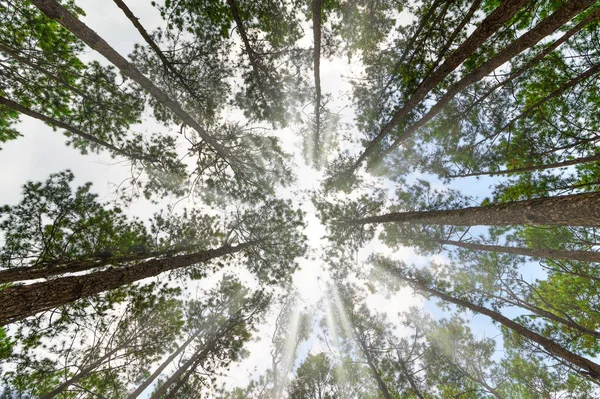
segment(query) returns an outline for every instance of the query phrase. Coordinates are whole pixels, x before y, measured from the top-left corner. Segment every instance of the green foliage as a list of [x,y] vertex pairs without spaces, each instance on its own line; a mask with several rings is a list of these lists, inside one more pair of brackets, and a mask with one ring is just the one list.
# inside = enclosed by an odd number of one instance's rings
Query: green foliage
[[0,209],[0,229],[4,234],[4,242],[0,251],[0,260],[2,268],[10,268],[22,266],[52,266],[70,261],[96,258],[97,259],[135,255],[142,246],[150,252],[150,238],[143,224],[138,221],[129,221],[118,207],[109,208],[98,202],[97,195],[90,192],[91,182],[74,190],[70,187],[75,177],[70,170],[51,175],[45,182],[29,182],[23,186],[23,198],[19,204],[12,206],[7,205]]
[[[294,371],[289,346],[295,355],[308,336],[310,318],[294,310],[295,301],[286,302],[272,340],[271,369],[246,387],[217,393],[224,398],[283,396],[287,375],[294,374],[286,394],[291,398],[497,399],[506,398],[591,398],[598,395],[590,380],[599,378],[568,359],[579,356],[595,362],[599,352],[598,265],[571,259],[552,259],[550,250],[595,252],[598,246],[595,228],[518,226],[488,229],[387,223],[381,230],[371,217],[386,212],[420,212],[462,209],[476,202],[486,205],[598,190],[600,182],[598,143],[600,97],[595,87],[600,61],[598,3],[523,46],[514,43],[562,8],[578,6],[582,2],[530,1],[495,25],[496,10],[516,3],[499,1],[277,0],[189,0],[153,2],[166,25],[149,34],[154,43],[136,46],[129,58],[169,100],[148,94],[108,65],[83,61],[85,46],[69,30],[28,2],[9,0],[0,4],[0,96],[61,123],[70,144],[85,154],[102,150],[131,161],[130,200],[142,194],[151,201],[188,196],[202,205],[176,213],[170,204],[146,223],[128,219],[120,208],[100,203],[88,184],[72,189],[74,175],[68,171],[52,175],[45,182],[25,184],[22,202],[0,208],[0,273],[23,270],[57,282],[76,272],[83,287],[91,269],[128,273],[139,261],[149,268],[168,265],[181,288],[151,282],[119,288],[50,309],[0,332],[0,359],[11,365],[2,372],[3,396],[124,397],[174,351],[185,335],[195,339],[171,366],[177,378],[171,386],[154,385],[171,397],[202,397],[217,386],[217,375],[243,358],[277,286],[290,286],[299,258],[308,252],[305,215],[281,188],[294,184],[291,155],[284,152],[277,133],[266,132],[262,124],[299,131],[316,170],[325,166],[323,192],[312,199],[319,220],[327,226],[329,245],[322,257],[333,276],[324,303],[329,321],[320,327],[332,353],[310,353]],[[361,137],[337,140],[343,117],[327,112],[328,94],[316,106],[322,134],[311,148],[307,139],[315,129],[316,115],[300,117],[313,100],[313,40],[321,41],[321,59],[344,55],[357,63],[351,82],[354,124]],[[489,315],[502,326],[503,342],[479,334],[463,313],[439,320],[411,309],[395,323],[369,305],[369,296],[380,288],[375,281],[361,282],[371,265],[389,294],[407,287],[439,303],[446,315],[463,307]],[[440,255],[419,265],[373,253],[366,268],[361,261],[378,233],[381,241],[393,250],[410,245],[421,256]],[[18,109],[0,105],[0,144],[20,137]],[[225,267],[241,276],[249,270],[255,291],[230,274],[191,301],[192,284],[210,284],[209,274]],[[144,135],[134,131],[147,113],[165,130]],[[322,36],[309,39],[313,5],[321,6]],[[539,266],[509,252],[512,248],[540,250]],[[171,111],[176,102],[198,124],[190,127]],[[499,252],[464,249],[456,243],[500,246]],[[484,184],[447,184],[474,176],[486,176]],[[78,18],[83,12],[70,0],[59,2]],[[480,69],[508,51],[511,55],[489,69]],[[191,263],[200,259],[207,251],[218,254],[208,262]],[[288,339],[293,323],[299,328],[292,344]],[[371,176],[363,175],[358,159],[365,161]],[[5,280],[20,292],[19,277]],[[339,145],[340,149],[329,165],[325,162]],[[369,151],[357,155],[357,142]],[[571,36],[556,47],[563,34]],[[558,168],[566,160],[574,165]]]

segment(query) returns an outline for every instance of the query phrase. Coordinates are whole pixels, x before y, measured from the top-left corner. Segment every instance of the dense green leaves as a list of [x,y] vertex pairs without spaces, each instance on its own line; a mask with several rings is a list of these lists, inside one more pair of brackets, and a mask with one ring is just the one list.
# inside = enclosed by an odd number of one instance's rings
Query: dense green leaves
[[[424,399],[597,398],[599,368],[598,250],[600,158],[597,149],[600,3],[592,0],[557,1],[435,0],[413,1],[188,0],[152,2],[159,26],[146,26],[121,0],[116,3],[142,38],[126,60],[80,20],[84,12],[71,0],[4,1],[0,6],[0,144],[20,137],[27,116],[64,131],[69,143],[83,153],[106,151],[131,166],[131,177],[115,203],[101,203],[89,183],[75,189],[73,172],[54,173],[43,182],[24,184],[22,201],[0,208],[0,322],[0,351],[3,397],[136,397],[144,391],[154,398],[347,398]],[[257,332],[271,339],[266,366],[235,387],[223,383],[227,368],[242,363]],[[155,209],[131,219],[142,193]],[[333,77],[342,75],[351,85],[349,102]],[[106,58],[95,62],[84,42]],[[308,304],[306,298],[320,290],[323,299]],[[257,328],[263,321],[274,328],[270,335]],[[283,292],[283,298],[270,313],[267,306]],[[295,184],[316,189],[300,193]],[[407,309],[412,300],[424,307]]]

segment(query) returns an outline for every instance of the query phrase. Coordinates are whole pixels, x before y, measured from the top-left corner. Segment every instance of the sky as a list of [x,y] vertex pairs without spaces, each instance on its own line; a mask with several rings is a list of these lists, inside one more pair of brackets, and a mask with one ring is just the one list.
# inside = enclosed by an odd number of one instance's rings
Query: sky
[[[83,155],[71,147],[65,145],[66,137],[39,122],[24,116],[18,129],[25,137],[5,143],[0,153],[0,168],[2,172],[2,189],[0,193],[0,204],[15,204],[20,198],[21,188],[24,182],[45,180],[50,174],[69,169],[74,172],[76,187],[88,181],[94,182],[92,190],[100,195],[101,200],[109,201],[113,199],[116,185],[128,178],[128,163],[113,159],[105,153]],[[324,244],[325,228],[316,217],[310,197],[297,201],[307,213],[308,227],[306,231],[312,251],[300,261],[300,270],[294,275],[293,282],[300,294],[301,308],[314,313],[315,308],[327,290],[328,276],[319,257],[319,250]],[[143,41],[131,23],[112,1],[78,0],[77,5],[83,8],[86,14],[83,20],[121,54],[125,56],[131,52],[135,43]],[[331,93],[334,99],[331,107],[340,111],[347,122],[352,122],[352,108],[346,106],[350,88],[348,77],[360,72],[360,66],[349,64],[344,58],[323,60],[321,64],[321,78],[324,93]],[[246,360],[233,367],[225,380],[226,384],[243,386],[247,384],[249,376],[256,376],[270,366],[270,338],[251,342],[247,345],[250,355]],[[291,128],[279,133],[283,148],[294,154],[298,179],[295,190],[317,190],[323,175],[302,162],[300,139]],[[424,301],[405,289],[387,298],[384,293],[378,293],[369,297],[369,306],[387,314],[390,321],[398,321],[397,313],[412,306],[424,307]],[[163,22],[158,12],[145,0],[128,0],[127,4],[149,32]],[[370,247],[356,254],[356,262],[364,262],[371,252],[382,252],[401,258],[409,263],[422,261],[410,248],[393,251],[376,240]],[[127,215],[148,218],[158,207],[141,198],[126,209]],[[314,339],[302,347],[301,355],[323,349],[323,345]],[[274,320],[272,316],[260,329],[257,336],[269,337],[273,330]],[[148,122],[137,127],[140,131],[151,132],[161,128]],[[105,61],[91,50],[86,54],[87,60]],[[290,190],[282,190],[280,196],[296,198],[297,194]],[[481,332],[487,330],[489,322],[481,320]],[[435,307],[431,302],[425,307],[435,312]],[[188,287],[194,293],[195,287]]]

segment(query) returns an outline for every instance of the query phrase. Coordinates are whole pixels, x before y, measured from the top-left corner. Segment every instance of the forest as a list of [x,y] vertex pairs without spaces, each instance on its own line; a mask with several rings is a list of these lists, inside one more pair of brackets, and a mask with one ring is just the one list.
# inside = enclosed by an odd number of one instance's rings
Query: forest
[[0,398],[356,399],[592,399],[600,397],[600,234],[600,53],[600,0],[0,0]]

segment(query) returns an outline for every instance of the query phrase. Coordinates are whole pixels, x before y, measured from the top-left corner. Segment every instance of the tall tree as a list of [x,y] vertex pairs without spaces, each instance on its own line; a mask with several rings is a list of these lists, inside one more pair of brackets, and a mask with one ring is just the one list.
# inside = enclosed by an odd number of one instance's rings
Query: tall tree
[[396,212],[375,216],[370,216],[355,220],[339,218],[337,224],[352,226],[370,224],[394,222],[399,223],[414,223],[465,226],[484,225],[489,226],[520,225],[585,226],[600,226],[600,220],[596,220],[597,211],[596,204],[599,196],[596,192],[563,196],[535,199],[459,209],[406,212]]
[[[57,184],[51,180],[46,186],[32,185],[26,189],[26,199],[21,207],[7,208],[8,220],[3,226],[12,230],[9,236],[6,259],[10,262],[12,251],[21,251],[16,255],[26,259],[31,255],[40,256],[38,248],[48,242],[63,251],[62,239],[69,243],[73,238],[73,251],[80,251],[76,261],[65,261],[60,258],[52,264],[53,269],[67,266],[66,270],[85,270],[89,265],[113,267],[78,276],[66,276],[44,282],[4,288],[0,293],[7,301],[2,318],[4,324],[102,292],[120,287],[168,271],[197,265],[240,252],[247,256],[243,263],[263,281],[272,283],[288,277],[289,268],[296,269],[295,258],[305,251],[304,236],[298,229],[303,225],[302,212],[291,209],[285,201],[269,201],[260,208],[239,209],[229,222],[226,231],[220,232],[214,228],[215,218],[203,217],[196,211],[179,222],[175,219],[168,221],[158,218],[155,226],[157,234],[167,234],[160,246],[169,248],[157,253],[148,252],[146,247],[138,257],[111,258],[111,254],[99,264],[92,262],[99,255],[92,249],[79,246],[75,239],[84,240],[93,229],[98,229],[106,238],[119,241],[121,237],[113,235],[114,228],[110,213],[104,212],[100,205],[94,203],[94,196],[87,193],[89,185],[80,190],[80,196],[96,207],[97,213],[107,219],[104,224],[89,224],[89,220],[80,217],[76,222],[81,224],[78,235],[58,236],[61,231],[70,233],[68,228],[72,222],[65,215],[86,211],[85,202],[76,197],[74,202],[70,197],[69,179],[73,175],[66,175]],[[56,224],[43,227],[43,218],[48,209],[39,204],[44,197],[50,197],[55,208],[51,210]],[[129,228],[123,219],[118,220],[121,229],[127,232]],[[172,237],[172,229],[178,229],[182,237]],[[200,268],[199,275],[207,274]],[[26,231],[35,231],[32,236]],[[219,243],[222,236],[226,239]],[[279,266],[273,267],[275,261]]]
[[147,78],[132,64],[124,58],[105,41],[91,29],[70,13],[70,11],[57,2],[52,0],[35,0],[31,2],[50,18],[55,20],[89,46],[104,56],[124,74],[129,77],[150,93],[153,97],[181,119],[186,124],[192,127],[201,138],[207,143],[223,158],[232,163],[236,161],[230,157],[229,151],[211,136],[207,132],[197,121],[181,108],[179,104],[170,98]]
[[125,294],[123,310],[96,308],[99,313],[74,315],[65,323],[49,323],[46,329],[54,332],[53,336],[39,337],[40,343],[33,345],[27,340],[36,339],[34,333],[25,338],[14,333],[14,338],[23,345],[9,360],[14,368],[4,376],[3,384],[22,394],[47,398],[65,396],[69,392],[91,392],[103,396],[121,396],[128,383],[139,378],[147,372],[148,365],[157,360],[179,334],[182,326],[181,302],[175,298],[180,291],[152,286],[145,286]]
[[445,302],[486,316],[522,337],[538,345],[553,356],[564,361],[569,364],[580,374],[595,380],[600,379],[600,365],[582,356],[563,347],[554,341],[505,316],[498,312],[476,303],[471,302],[468,298],[460,297],[447,293],[443,283],[440,287],[436,287],[436,281],[426,272],[418,270],[410,272],[395,262],[379,258],[378,264],[386,269],[395,277],[428,296],[433,296]]
[[210,372],[217,372],[220,368],[225,367],[240,357],[242,353],[243,344],[250,339],[255,323],[261,319],[270,299],[266,293],[261,291],[254,292],[243,286],[235,278],[227,277],[217,287],[207,293],[209,299],[206,304],[195,304],[192,314],[199,320],[198,324],[202,331],[195,348],[190,357],[186,359],[174,373],[152,393],[152,398],[162,398],[166,393],[168,397],[175,397],[176,393],[189,381],[196,369],[200,367]]

